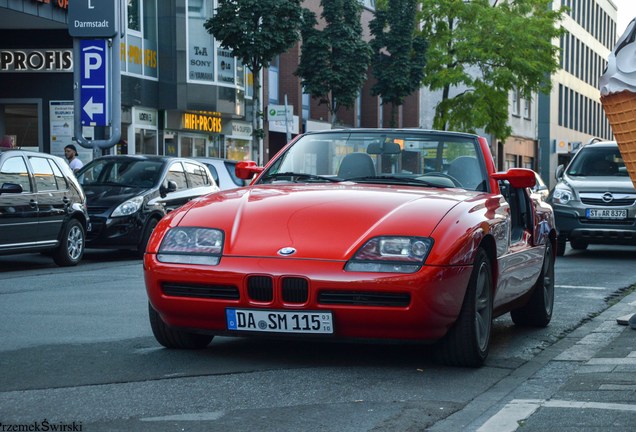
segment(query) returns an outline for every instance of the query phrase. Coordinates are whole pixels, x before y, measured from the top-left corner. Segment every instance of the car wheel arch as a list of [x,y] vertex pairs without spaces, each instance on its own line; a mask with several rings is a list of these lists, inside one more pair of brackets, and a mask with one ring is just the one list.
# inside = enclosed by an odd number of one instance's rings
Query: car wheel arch
[[482,239],[478,247],[475,249],[471,260],[474,261],[477,250],[481,248],[485,251],[490,261],[491,269],[492,285],[493,295],[495,294],[494,292],[498,283],[499,266],[497,256],[497,249],[496,242],[494,238],[491,234],[486,234]]

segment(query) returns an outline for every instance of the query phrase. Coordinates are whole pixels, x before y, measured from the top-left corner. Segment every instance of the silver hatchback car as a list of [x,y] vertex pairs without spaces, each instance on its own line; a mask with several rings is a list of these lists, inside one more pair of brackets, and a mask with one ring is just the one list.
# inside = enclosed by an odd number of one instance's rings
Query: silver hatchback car
[[548,198],[554,209],[557,229],[559,233],[557,244],[557,255],[563,256],[567,240],[573,249],[586,249],[589,244],[636,245],[636,190],[629,176],[616,142],[597,142],[585,146],[574,156],[565,170],[562,164],[557,169],[556,175],[558,183]]

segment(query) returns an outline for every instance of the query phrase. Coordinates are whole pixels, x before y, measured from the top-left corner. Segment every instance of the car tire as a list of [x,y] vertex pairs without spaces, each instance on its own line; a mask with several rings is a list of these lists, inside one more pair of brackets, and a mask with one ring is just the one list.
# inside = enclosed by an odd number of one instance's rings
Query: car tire
[[511,317],[515,325],[541,327],[546,327],[549,323],[552,317],[554,302],[554,276],[555,260],[552,251],[552,245],[548,241],[546,248],[541,272],[534,286],[530,297],[527,304],[520,308],[511,311]]
[[492,279],[492,269],[490,260],[484,249],[479,248],[476,254],[472,272],[460,313],[457,320],[446,335],[437,345],[435,353],[437,360],[449,366],[478,367],[483,364],[488,354],[492,325],[493,284]]
[[157,311],[149,304],[149,320],[153,334],[158,343],[167,348],[174,349],[202,349],[208,346],[214,336],[184,332],[168,326],[161,318]]
[[55,263],[60,266],[73,266],[78,264],[81,260],[84,252],[85,244],[85,232],[81,223],[76,219],[71,219],[64,228],[60,242],[57,248],[53,250],[52,257]]
[[566,247],[566,239],[564,238],[559,237],[557,238],[556,247],[556,255],[560,257],[564,256]]
[[572,249],[577,250],[586,250],[588,246],[588,243],[584,241],[578,240],[570,240],[570,245]]
[[137,253],[138,257],[143,258],[150,238],[154,230],[158,223],[158,220],[155,218],[151,218],[147,223],[145,227],[142,235],[141,240],[137,247]]

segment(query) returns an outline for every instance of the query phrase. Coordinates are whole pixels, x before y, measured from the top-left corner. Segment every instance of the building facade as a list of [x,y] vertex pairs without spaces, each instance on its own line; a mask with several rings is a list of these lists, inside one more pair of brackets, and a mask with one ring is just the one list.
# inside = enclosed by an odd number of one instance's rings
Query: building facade
[[605,69],[608,57],[614,46],[617,39],[617,7],[611,0],[561,0],[552,2],[555,9],[564,6],[570,8],[562,22],[565,32],[557,43],[561,49],[560,70],[552,76],[552,93],[538,95],[538,132],[540,171],[546,182],[554,187],[555,181],[554,174],[558,165],[567,163],[579,147],[596,139],[609,140],[614,138],[600,102],[599,79]]
[[[266,162],[292,137],[305,131],[332,127],[327,107],[303,92],[300,81],[294,74],[301,56],[301,42],[276,58],[262,76],[263,111],[286,105],[294,112],[290,121],[264,117],[265,136],[262,145],[252,145],[252,79],[250,71],[221,47],[203,27],[204,21],[213,15],[217,0],[121,0],[124,30],[119,49],[121,64],[121,141],[109,152],[124,154],[144,153],[189,156],[215,156],[238,160],[248,159]],[[598,82],[616,38],[616,7],[611,0],[555,0],[552,7],[568,6],[569,10],[562,23],[566,33],[556,42],[561,50],[560,70],[552,76],[552,91],[526,100],[513,91],[509,100],[510,123],[514,133],[504,142],[491,142],[499,170],[519,166],[538,170],[546,182],[553,183],[556,166],[566,162],[578,147],[596,138],[611,139],[612,133],[601,106]],[[68,33],[67,14],[69,0],[0,0],[0,136],[9,134],[20,147],[62,155],[64,145],[74,142],[73,75],[73,40]],[[392,107],[371,94],[373,77],[370,72],[354,108],[339,111],[336,127],[387,127],[390,123]],[[439,94],[422,89],[408,97],[397,113],[397,126],[430,128]],[[375,6],[374,0],[361,0],[364,38],[370,40],[368,28]],[[320,17],[320,0],[305,0],[302,6],[312,10]],[[85,162],[94,156],[91,149],[80,149],[80,157]],[[84,127],[83,136],[97,138],[96,131]]]
[[[210,16],[216,3],[206,0],[122,0],[123,34],[118,52],[121,64],[121,141],[109,152],[123,154],[158,154],[188,156],[215,156],[236,159],[254,158],[256,149],[251,146],[251,124],[245,113],[246,100],[251,99],[250,72],[219,46],[203,27],[203,21]],[[63,156],[63,146],[74,141],[73,76],[73,40],[68,33],[67,16],[68,0],[0,0],[0,135],[13,135],[18,146]],[[92,149],[80,149],[80,157],[85,162],[93,157]],[[97,131],[84,127],[82,133],[84,137],[97,139]]]

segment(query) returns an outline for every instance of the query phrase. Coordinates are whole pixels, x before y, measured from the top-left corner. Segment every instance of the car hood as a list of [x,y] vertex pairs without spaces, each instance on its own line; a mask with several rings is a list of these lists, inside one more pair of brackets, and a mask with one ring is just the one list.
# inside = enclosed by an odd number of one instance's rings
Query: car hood
[[110,208],[118,205],[133,197],[143,194],[149,190],[147,188],[129,187],[122,187],[106,185],[102,186],[83,186],[87,199],[88,208]]
[[636,190],[632,182],[628,176],[623,177],[609,176],[598,177],[598,176],[591,177],[585,176],[566,176],[564,178],[565,182],[575,189],[578,192],[605,192],[609,191],[613,192],[636,193]]
[[348,259],[369,238],[381,235],[404,235],[428,237],[446,214],[461,202],[475,197],[478,193],[448,189],[429,189],[393,186],[340,185],[297,186],[255,186],[210,195],[196,200],[187,210],[187,214],[177,221],[180,226],[205,226],[221,229],[225,234],[225,246],[224,255],[247,256],[267,256],[276,257],[281,248],[290,247],[297,249],[294,258]]

